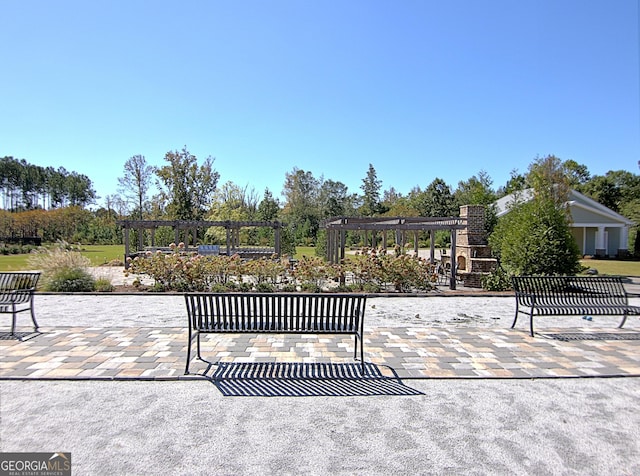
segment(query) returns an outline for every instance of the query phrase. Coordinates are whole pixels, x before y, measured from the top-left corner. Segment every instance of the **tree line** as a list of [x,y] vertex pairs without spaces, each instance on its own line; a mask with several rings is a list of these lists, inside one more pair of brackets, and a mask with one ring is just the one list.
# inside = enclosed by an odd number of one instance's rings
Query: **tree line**
[[[119,194],[106,197],[104,206],[92,212],[84,209],[96,199],[89,177],[64,170],[32,166],[25,161],[6,157],[0,161],[0,175],[5,210],[15,212],[74,207],[75,224],[40,230],[43,236],[89,243],[122,243],[122,235],[115,225],[116,219],[134,219],[266,221],[278,220],[287,224],[285,239],[290,245],[322,245],[324,237],[321,223],[327,218],[339,216],[408,216],[443,217],[458,216],[460,205],[490,205],[503,196],[529,188],[540,188],[540,180],[552,182],[556,188],[575,189],[635,222],[640,224],[640,176],[628,171],[610,171],[603,175],[591,175],[587,167],[572,160],[562,160],[552,155],[534,158],[526,172],[512,170],[508,182],[495,189],[491,177],[483,170],[453,187],[437,176],[426,186],[417,185],[404,195],[391,186],[385,189],[372,163],[365,172],[359,192],[350,191],[345,184],[295,167],[285,174],[280,200],[269,188],[259,192],[248,185],[240,185],[229,181],[222,183],[211,156],[200,160],[185,148],[167,152],[162,167],[152,167],[143,155],[134,155],[124,162],[122,176],[118,178]],[[271,239],[267,230],[245,230],[243,238],[253,244],[264,244]],[[11,230],[11,220],[3,213],[0,225],[0,237],[20,233],[24,230]],[[361,238],[356,232],[348,235],[348,245],[358,245]],[[206,239],[213,242],[223,240],[211,229]],[[631,232],[630,244],[636,243],[637,227]],[[495,219],[488,215],[489,228],[495,226]],[[171,240],[174,236],[168,232],[167,239]],[[439,239],[447,240],[444,233]]]
[[56,208],[68,206],[75,206],[86,207],[95,201],[96,195],[91,180],[85,175],[67,171],[63,166],[57,169],[30,164],[24,159],[16,159],[10,156],[6,156],[0,159],[0,186],[2,193],[3,209],[13,211]]

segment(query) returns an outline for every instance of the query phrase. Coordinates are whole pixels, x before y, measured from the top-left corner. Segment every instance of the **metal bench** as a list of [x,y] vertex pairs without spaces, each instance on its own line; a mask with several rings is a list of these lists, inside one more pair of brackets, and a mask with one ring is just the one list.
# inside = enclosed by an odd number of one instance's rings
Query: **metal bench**
[[40,272],[0,272],[0,313],[5,314],[12,314],[11,334],[10,335],[22,340],[21,336],[16,333],[16,328],[17,314],[21,312],[30,311],[32,322],[34,326],[34,331],[37,332],[39,327],[35,318],[33,302],[33,294],[40,276]]
[[622,328],[626,321],[628,315],[640,315],[640,307],[630,305],[628,301],[628,294],[624,287],[622,278],[605,276],[598,277],[582,276],[520,276],[511,278],[516,298],[516,308],[515,317],[511,328],[515,327],[519,313],[528,315],[530,320],[530,335],[534,336],[533,323],[533,316],[606,315],[621,315],[624,317],[617,328]]
[[357,294],[257,293],[185,293],[185,299],[189,324],[189,336],[185,374],[189,374],[191,351],[193,340],[197,340],[197,359],[210,363],[201,357],[200,335],[205,333],[250,334],[346,334],[354,336],[354,360],[359,349],[362,372],[364,373],[363,321],[367,295]]
[[216,256],[220,254],[220,246],[218,245],[199,245],[197,249],[198,254],[201,255],[212,255]]

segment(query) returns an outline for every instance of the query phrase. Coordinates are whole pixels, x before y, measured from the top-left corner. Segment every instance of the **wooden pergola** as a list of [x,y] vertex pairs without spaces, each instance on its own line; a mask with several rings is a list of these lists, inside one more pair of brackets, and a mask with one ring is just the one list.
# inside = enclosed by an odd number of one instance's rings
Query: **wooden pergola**
[[[439,230],[449,230],[451,237],[451,256],[456,257],[456,231],[467,228],[467,219],[462,217],[446,217],[442,218],[426,217],[385,217],[367,218],[345,217],[335,217],[326,220],[323,224],[327,231],[327,256],[331,263],[338,263],[345,258],[346,231],[362,231],[365,236],[364,242],[374,248],[378,247],[377,235],[381,233],[382,237],[382,247],[387,248],[387,231],[395,231],[395,241],[403,248],[408,233],[413,233],[414,253],[418,255],[418,232],[427,230],[430,234],[430,262],[435,263],[435,232]],[[456,261],[452,258],[450,272],[450,289],[456,289]]]
[[[244,227],[268,227],[274,230],[274,245],[273,253],[281,257],[281,230],[285,225],[280,222],[246,221],[212,221],[190,220],[120,220],[116,223],[124,228],[125,258],[132,256],[145,249],[144,244],[144,230],[150,230],[151,248],[155,248],[155,233],[158,227],[169,227],[174,229],[175,243],[181,242],[180,237],[181,232],[185,233],[184,240],[185,250],[189,251],[190,245],[197,246],[198,236],[198,231],[212,227],[222,227],[226,229],[226,254],[229,256],[239,249],[240,243],[240,229]],[[133,253],[131,249],[130,230],[138,230],[138,242]],[[201,236],[205,236],[203,231]]]

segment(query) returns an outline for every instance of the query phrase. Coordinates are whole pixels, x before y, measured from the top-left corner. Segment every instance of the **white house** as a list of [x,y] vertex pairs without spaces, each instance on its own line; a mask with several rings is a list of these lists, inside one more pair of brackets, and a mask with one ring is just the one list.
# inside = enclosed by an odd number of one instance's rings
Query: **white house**
[[[580,250],[583,255],[609,256],[624,255],[628,253],[628,242],[629,228],[635,223],[592,199],[572,189],[567,204],[570,210],[572,233]],[[510,206],[516,202],[523,202],[531,200],[533,196],[533,189],[528,189],[523,191],[508,195],[495,202],[498,217],[508,213]]]

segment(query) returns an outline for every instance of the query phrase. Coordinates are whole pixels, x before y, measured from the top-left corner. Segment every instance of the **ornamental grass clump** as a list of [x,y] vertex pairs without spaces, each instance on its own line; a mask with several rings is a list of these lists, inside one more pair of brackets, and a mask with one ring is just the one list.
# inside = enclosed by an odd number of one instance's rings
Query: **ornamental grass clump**
[[58,292],[89,292],[94,290],[95,284],[95,280],[87,269],[91,264],[90,260],[77,251],[71,251],[66,243],[62,242],[51,248],[41,248],[32,254],[28,260],[29,267],[42,271],[41,282],[42,288],[47,291]]

